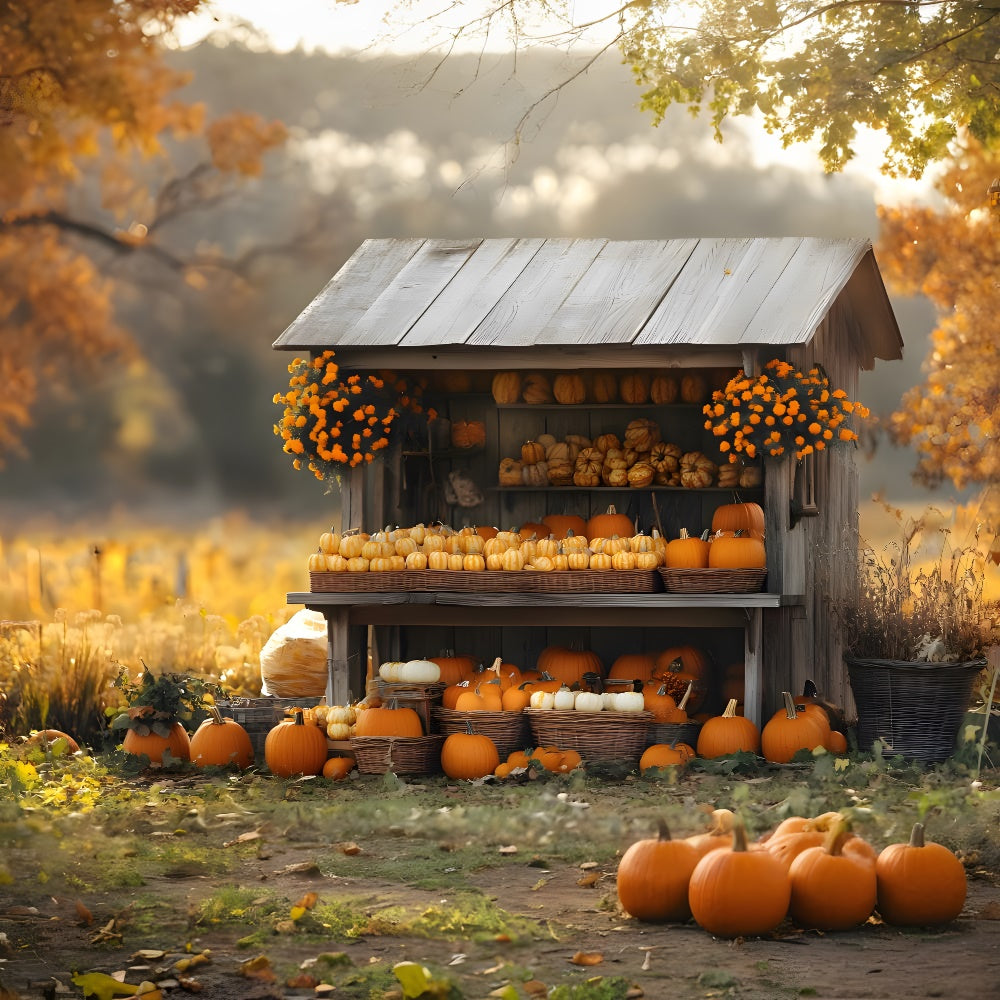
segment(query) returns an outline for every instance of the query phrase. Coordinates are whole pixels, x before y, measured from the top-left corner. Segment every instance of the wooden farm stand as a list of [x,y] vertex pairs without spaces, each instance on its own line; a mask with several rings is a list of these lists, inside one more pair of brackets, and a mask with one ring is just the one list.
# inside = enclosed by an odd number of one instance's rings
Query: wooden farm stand
[[[744,663],[746,714],[759,723],[779,706],[781,690],[799,691],[810,677],[824,694],[850,708],[852,703],[831,603],[851,579],[857,544],[858,479],[852,447],[833,448],[809,462],[767,458],[761,487],[750,489],[499,487],[499,459],[519,456],[521,442],[541,435],[619,433],[634,417],[647,416],[659,423],[665,440],[720,458],[699,404],[496,404],[489,390],[496,371],[569,372],[668,370],[677,376],[699,371],[717,389],[740,368],[755,374],[774,356],[806,368],[820,362],[835,385],[857,399],[858,374],[879,359],[901,358],[900,334],[869,241],[803,238],[687,239],[618,242],[599,239],[415,239],[367,240],[275,342],[276,349],[316,353],[331,347],[342,369],[389,370],[408,378],[427,377],[429,398],[447,420],[485,420],[486,447],[462,453],[433,438],[396,441],[384,460],[349,472],[344,479],[334,525],[343,529],[444,520],[452,524],[518,525],[552,512],[591,515],[614,504],[646,532],[658,526],[668,538],[709,525],[714,507],[739,499],[761,502],[766,515],[767,589],[744,594],[604,593],[496,593],[458,589],[426,592],[290,593],[287,601],[323,612],[328,622],[332,702],[363,694],[369,649],[375,662],[434,655],[446,649],[530,667],[548,644],[580,644],[597,652],[608,666],[618,655],[691,642],[708,650],[716,664]],[[459,469],[482,489],[483,503],[470,508],[449,504],[442,486],[450,470]],[[471,376],[470,392],[434,391],[451,371]]]

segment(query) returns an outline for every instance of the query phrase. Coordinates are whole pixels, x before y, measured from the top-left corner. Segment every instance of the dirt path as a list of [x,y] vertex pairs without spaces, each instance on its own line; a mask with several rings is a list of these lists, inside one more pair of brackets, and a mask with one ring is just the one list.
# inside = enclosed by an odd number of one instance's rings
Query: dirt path
[[[342,953],[345,968],[357,973],[357,984],[345,982],[333,995],[338,998],[380,996],[391,983],[384,980],[375,994],[365,970],[386,970],[399,961],[411,959],[446,973],[467,999],[484,998],[513,981],[520,997],[545,997],[544,989],[601,977],[621,977],[639,995],[659,1000],[727,996],[758,1000],[801,996],[903,1000],[931,997],[994,1000],[1000,995],[1000,884],[994,879],[972,877],[966,906],[959,920],[943,929],[903,931],[873,922],[854,932],[824,935],[785,928],[772,937],[737,941],[716,940],[695,926],[653,926],[624,917],[617,909],[613,869],[561,865],[546,868],[531,859],[467,875],[467,880],[508,913],[535,920],[542,929],[535,940],[468,939],[459,933],[444,939],[367,935],[357,938],[304,939],[301,935],[278,933],[252,949],[237,945],[245,929],[190,926],[190,914],[219,884],[212,877],[165,877],[134,891],[84,899],[93,921],[85,924],[73,898],[0,892],[0,980],[15,997],[33,998],[80,994],[69,980],[72,969],[126,970],[129,983],[153,977],[190,949],[210,948],[212,959],[193,972],[204,996],[222,1000],[316,995],[310,986],[288,987],[289,974],[325,953]],[[289,872],[315,858],[315,845],[284,845],[246,863],[241,882],[295,900],[312,891],[327,901],[360,899],[370,915],[396,905],[420,910],[448,904],[448,892],[371,879]],[[130,929],[129,903],[152,894],[174,914],[143,940]],[[277,981],[242,976],[241,964],[262,955]],[[368,855],[391,857],[399,842],[390,839],[365,845]],[[95,945],[92,938],[110,920],[123,937]],[[134,955],[141,948],[163,948],[172,954],[151,961]],[[571,961],[578,951],[603,957],[598,965],[580,966]],[[164,994],[180,998],[188,993],[179,986]]]

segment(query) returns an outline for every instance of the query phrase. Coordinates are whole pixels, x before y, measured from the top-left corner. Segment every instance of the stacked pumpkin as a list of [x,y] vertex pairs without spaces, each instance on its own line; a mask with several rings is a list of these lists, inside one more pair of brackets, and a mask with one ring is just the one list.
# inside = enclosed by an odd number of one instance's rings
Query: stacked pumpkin
[[893,843],[877,853],[870,843],[851,832],[848,818],[835,811],[815,818],[789,817],[761,842],[749,843],[742,823],[727,810],[715,810],[711,832],[673,841],[663,820],[659,824],[659,837],[634,842],[622,856],[617,875],[618,900],[625,912],[643,921],[695,921],[711,934],[728,938],[770,933],[788,917],[799,927],[828,931],[848,930],[865,923],[875,911],[888,924],[914,926],[951,922],[961,913],[966,894],[966,876],[961,861],[945,846],[925,841],[923,825],[915,823],[909,843]]
[[493,773],[497,778],[508,778],[514,773],[532,766],[532,762],[536,762],[544,770],[551,773],[568,773],[582,766],[583,761],[579,752],[572,749],[563,749],[557,746],[551,745],[514,751],[508,755],[506,760],[498,764]]
[[668,568],[688,569],[697,568],[766,568],[766,553],[764,541],[764,510],[759,504],[748,502],[719,505],[713,513],[711,528],[698,536],[692,536],[687,529],[681,528],[677,537],[669,541],[665,546],[664,565]]
[[704,375],[696,370],[679,374],[664,370],[618,371],[597,371],[584,374],[577,372],[549,373],[508,371],[498,373],[493,377],[491,389],[495,402],[501,405],[508,405],[522,402],[535,405],[551,403],[577,405],[587,402],[667,405],[675,403],[702,404],[708,399],[710,387]]
[[[560,441],[548,433],[522,443],[519,456],[501,458],[498,473],[499,486],[574,486],[585,488],[606,487],[625,487],[644,488],[652,485],[703,488],[715,485],[719,476],[719,464],[700,451],[686,450],[677,444],[663,441],[659,424],[649,418],[636,418],[628,423],[622,435],[608,432],[591,439],[581,435],[568,435]],[[733,473],[727,470],[727,485],[740,485],[739,481],[729,482]]]

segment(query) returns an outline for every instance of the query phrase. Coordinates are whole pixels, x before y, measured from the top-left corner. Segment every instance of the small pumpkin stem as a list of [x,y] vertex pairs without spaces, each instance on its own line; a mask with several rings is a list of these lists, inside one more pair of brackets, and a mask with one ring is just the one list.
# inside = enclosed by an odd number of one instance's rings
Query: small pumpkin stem
[[213,705],[206,706],[212,722],[213,724],[224,725],[225,721],[220,712],[217,706],[213,704]]
[[500,668],[502,663],[502,657],[497,656],[493,662],[489,670],[493,671],[499,679],[500,672]]
[[722,715],[723,718],[734,718],[736,715],[736,710],[738,703],[737,699],[730,699]]
[[787,719],[792,720],[797,719],[797,710],[791,693],[787,691],[783,691],[782,696]]
[[732,847],[732,852],[748,852],[748,843],[745,825],[741,817],[734,815],[732,825],[733,844]]
[[294,725],[299,726],[304,726],[304,712],[300,710],[294,713]]
[[669,841],[671,838],[669,830],[666,821],[661,817],[657,819],[658,833],[658,839],[661,841]]
[[700,536],[702,541],[706,541],[706,542],[710,539],[711,535],[711,529],[705,529]]
[[917,822],[913,826],[909,842],[910,847],[924,848],[925,844],[925,839],[924,835],[925,829],[922,823]]
[[688,530],[685,528],[681,528],[679,531],[679,539],[688,539],[690,536]]
[[840,856],[843,846],[850,832],[850,825],[848,819],[840,814],[838,818],[831,823],[823,845],[826,852],[832,856]]
[[693,689],[694,682],[690,680],[680,702],[676,705],[679,711],[685,710]]

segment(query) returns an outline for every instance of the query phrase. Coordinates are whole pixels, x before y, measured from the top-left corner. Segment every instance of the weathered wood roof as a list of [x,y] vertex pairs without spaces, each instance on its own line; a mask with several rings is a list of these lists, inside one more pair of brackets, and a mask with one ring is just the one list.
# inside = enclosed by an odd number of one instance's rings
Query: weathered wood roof
[[696,348],[702,351],[807,344],[834,305],[846,308],[861,366],[871,367],[876,359],[901,358],[902,338],[868,239],[786,238],[696,238],[630,241],[524,238],[470,239],[372,239],[365,242],[273,344],[277,349],[316,350],[331,347],[356,359],[371,353],[472,359],[497,358],[498,352],[591,353],[595,357],[662,354],[662,348]]

